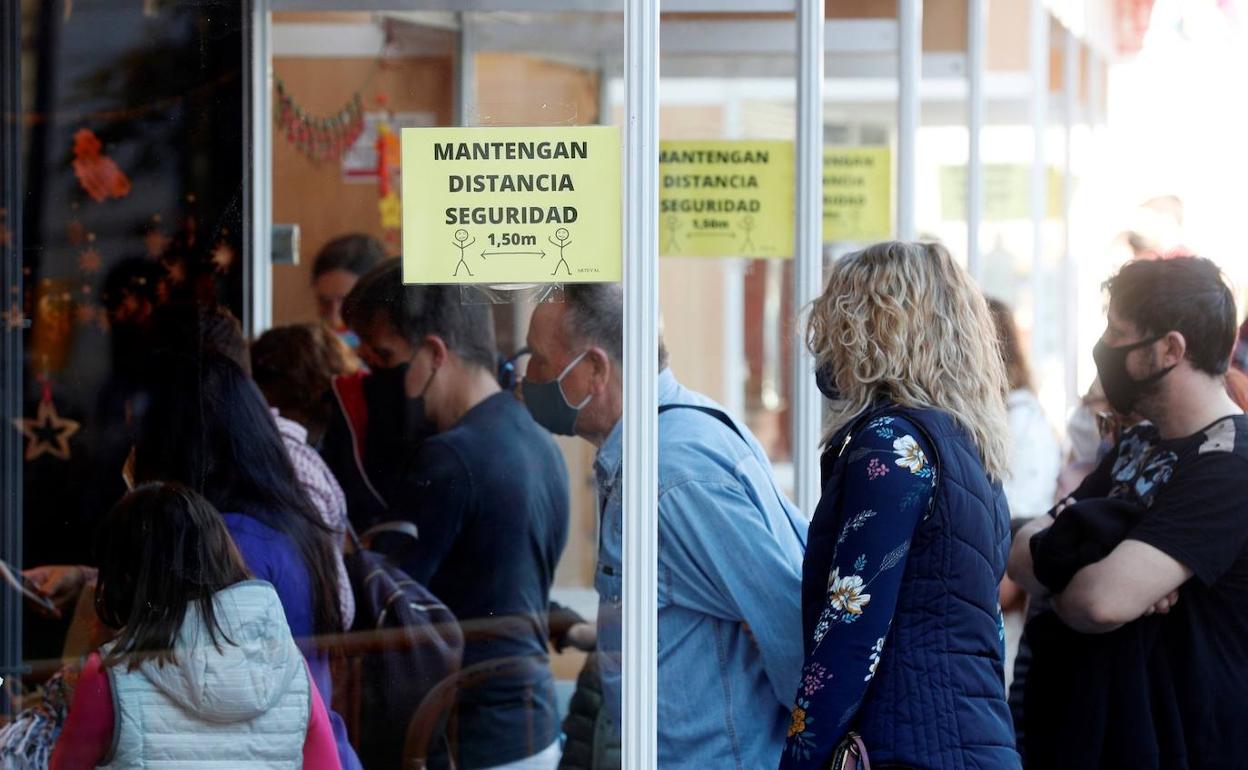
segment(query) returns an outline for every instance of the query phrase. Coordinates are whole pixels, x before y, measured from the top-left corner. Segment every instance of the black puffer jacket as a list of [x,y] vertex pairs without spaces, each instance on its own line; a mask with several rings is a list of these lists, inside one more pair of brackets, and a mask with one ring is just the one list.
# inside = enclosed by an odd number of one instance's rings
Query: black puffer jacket
[[563,729],[566,739],[559,770],[618,770],[621,766],[621,740],[605,706],[596,654],[590,654],[578,678],[577,687],[570,704],[569,712],[563,723]]

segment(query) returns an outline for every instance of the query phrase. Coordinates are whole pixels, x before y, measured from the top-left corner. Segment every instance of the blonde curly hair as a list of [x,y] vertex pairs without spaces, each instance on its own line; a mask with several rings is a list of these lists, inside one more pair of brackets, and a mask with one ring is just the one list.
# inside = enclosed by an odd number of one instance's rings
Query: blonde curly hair
[[805,340],[819,367],[839,392],[840,398],[831,402],[825,442],[882,396],[903,407],[943,409],[965,428],[978,448],[985,468],[992,479],[1004,479],[1008,473],[1007,380],[992,320],[984,297],[969,275],[939,243],[882,242],[839,259],[831,266],[825,292],[811,304]]

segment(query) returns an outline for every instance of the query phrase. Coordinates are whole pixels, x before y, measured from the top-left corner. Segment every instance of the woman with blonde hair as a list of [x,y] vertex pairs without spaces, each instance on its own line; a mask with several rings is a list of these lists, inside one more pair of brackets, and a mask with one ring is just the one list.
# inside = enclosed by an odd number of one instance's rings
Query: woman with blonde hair
[[844,257],[831,266],[827,287],[812,306],[806,334],[830,420],[825,438],[823,494],[812,521],[803,575],[804,664],[781,769],[826,768],[851,744],[864,747],[874,768],[1020,768],[1004,691],[1002,629],[997,594],[1009,547],[1009,514],[1000,483],[1007,471],[1009,448],[1006,408],[1007,379],[986,302],[969,276],[940,244],[884,242]]

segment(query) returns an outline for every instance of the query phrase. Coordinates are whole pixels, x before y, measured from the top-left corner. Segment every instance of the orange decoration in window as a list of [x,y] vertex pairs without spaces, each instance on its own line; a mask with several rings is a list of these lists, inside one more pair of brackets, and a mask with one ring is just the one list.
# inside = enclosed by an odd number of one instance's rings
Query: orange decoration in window
[[396,230],[401,227],[401,223],[402,209],[400,200],[396,193],[392,191],[379,200],[379,211],[381,224],[384,229],[389,230]]
[[400,138],[385,121],[378,123],[375,146],[378,162],[379,191],[380,197],[385,198],[392,192],[392,172],[400,167]]
[[74,154],[73,169],[83,190],[95,201],[102,202],[110,197],[121,199],[130,193],[131,182],[113,160],[101,154],[102,144],[92,130],[84,128],[75,133],[73,150]]

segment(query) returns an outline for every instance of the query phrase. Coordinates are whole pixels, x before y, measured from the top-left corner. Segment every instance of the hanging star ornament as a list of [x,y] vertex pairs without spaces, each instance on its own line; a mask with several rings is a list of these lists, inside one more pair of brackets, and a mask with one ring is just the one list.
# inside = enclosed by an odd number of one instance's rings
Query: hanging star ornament
[[221,241],[216,245],[211,254],[211,261],[216,272],[223,274],[228,272],[235,259],[235,253],[228,243]]
[[24,328],[27,324],[27,320],[23,312],[21,307],[17,302],[13,302],[8,310],[0,315],[3,319],[7,328],[11,330]]
[[74,312],[76,322],[81,326],[87,326],[96,322],[96,308],[88,304],[84,304],[76,307]]
[[86,274],[92,274],[98,272],[102,266],[102,257],[99,251],[92,246],[80,253],[78,262],[80,271]]
[[144,240],[146,249],[148,256],[154,259],[160,257],[164,252],[172,239],[156,229],[152,229],[145,235]]
[[24,457],[27,462],[32,461],[46,454],[61,460],[70,460],[69,439],[77,433],[81,427],[79,422],[60,417],[51,399],[46,398],[39,401],[35,418],[18,418],[13,421],[14,426],[28,439]]

